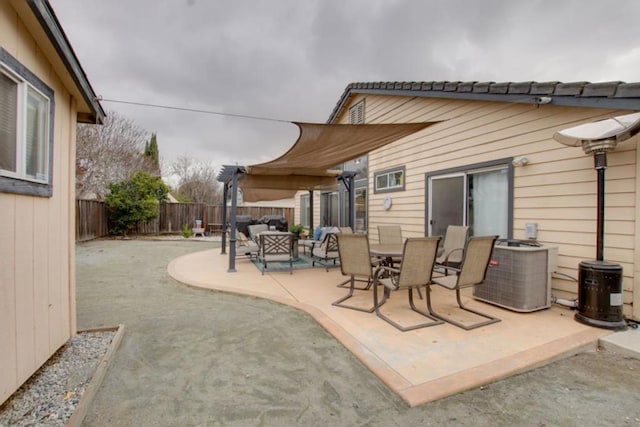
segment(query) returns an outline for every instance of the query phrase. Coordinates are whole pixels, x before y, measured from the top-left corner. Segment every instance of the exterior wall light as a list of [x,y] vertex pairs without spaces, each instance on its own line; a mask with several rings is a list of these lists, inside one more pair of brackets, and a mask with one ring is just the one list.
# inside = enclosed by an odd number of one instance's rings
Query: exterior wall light
[[518,159],[514,159],[511,164],[515,167],[525,166],[529,164],[530,160],[526,157],[522,157]]

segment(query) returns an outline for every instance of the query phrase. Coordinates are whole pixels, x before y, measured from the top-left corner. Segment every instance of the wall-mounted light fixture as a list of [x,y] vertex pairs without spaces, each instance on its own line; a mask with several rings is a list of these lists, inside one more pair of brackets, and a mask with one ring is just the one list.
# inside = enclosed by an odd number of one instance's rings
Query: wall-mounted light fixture
[[515,167],[518,167],[528,165],[530,161],[529,160],[527,157],[522,157],[518,159],[514,159],[511,164]]
[[539,96],[541,97],[537,97],[534,99],[535,103],[539,105],[543,105],[551,103],[553,99],[549,96]]

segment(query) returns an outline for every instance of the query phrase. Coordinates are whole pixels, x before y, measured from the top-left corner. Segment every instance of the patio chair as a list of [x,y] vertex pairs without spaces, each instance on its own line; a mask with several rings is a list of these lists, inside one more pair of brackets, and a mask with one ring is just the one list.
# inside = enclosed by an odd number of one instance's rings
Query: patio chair
[[398,225],[378,225],[379,244],[401,244],[403,243],[401,227]]
[[259,248],[258,244],[253,241],[249,240],[244,233],[237,231],[236,234],[236,257],[244,255],[248,256],[250,258],[258,256]]
[[259,234],[259,246],[258,259],[263,265],[262,272],[263,276],[269,262],[289,262],[290,274],[293,272],[293,246],[294,242],[292,233],[273,231],[266,231]]
[[349,226],[345,226],[343,227],[339,227],[341,233],[346,234],[353,234],[353,229]]
[[246,227],[249,233],[249,237],[256,243],[259,244],[259,234],[265,231],[269,231],[269,226],[266,224],[253,224]]
[[330,260],[335,265],[336,261],[339,257],[337,236],[339,233],[330,232],[325,234],[320,243],[313,246],[311,250],[312,266],[315,266],[316,262],[324,266],[327,272]]
[[433,278],[432,283],[442,286],[450,290],[455,290],[458,305],[461,309],[487,319],[470,325],[464,324],[434,312],[431,305],[430,294],[427,292],[427,306],[431,315],[461,328],[468,330],[495,323],[500,321],[500,319],[464,306],[462,302],[460,293],[461,289],[480,285],[484,282],[491,258],[495,242],[498,236],[473,236],[468,240],[464,250],[463,258],[459,269],[454,269],[450,267],[448,268],[457,272],[456,274]]
[[[381,266],[376,269],[374,276],[374,306],[376,315],[403,332],[411,330],[443,324],[443,321],[416,307],[413,298],[413,289],[418,290],[423,286],[428,297],[430,290],[430,284],[432,280],[433,269],[440,237],[425,237],[423,238],[408,238],[404,244],[402,262],[400,268],[396,268],[388,266]],[[407,326],[403,326],[381,312],[380,308],[385,302],[391,291],[407,290],[409,305],[412,310],[429,319],[429,321]],[[378,285],[383,285],[385,290],[381,302],[378,297]]]
[[[379,263],[373,262],[369,250],[369,243],[366,235],[350,234],[339,234],[337,238],[341,272],[343,276],[349,276],[347,280],[337,285],[339,287],[343,287],[348,284],[349,292],[344,296],[332,303],[332,305],[370,313],[374,311],[375,307],[365,308],[344,304],[345,301],[353,297],[356,290],[361,290],[366,291],[370,288],[373,282],[373,270]],[[366,284],[361,287],[356,287],[354,282],[363,282]]]
[[[380,244],[385,244],[400,245],[403,243],[401,227],[398,225],[378,225],[378,238]],[[390,260],[392,264],[396,264],[401,262],[401,258],[393,258]]]
[[[378,225],[378,235],[379,243],[383,244],[402,245],[403,242],[401,226],[397,225]],[[395,266],[399,266],[402,261],[402,258],[390,258],[386,260],[391,263],[391,267]],[[420,298],[422,299],[423,297],[420,289],[418,287],[417,291]]]
[[456,268],[460,266],[463,257],[464,249],[468,238],[469,230],[469,226],[449,225],[446,230],[445,236],[441,247],[438,252],[436,260],[436,268],[444,269],[445,276],[447,273],[447,267],[452,267]]

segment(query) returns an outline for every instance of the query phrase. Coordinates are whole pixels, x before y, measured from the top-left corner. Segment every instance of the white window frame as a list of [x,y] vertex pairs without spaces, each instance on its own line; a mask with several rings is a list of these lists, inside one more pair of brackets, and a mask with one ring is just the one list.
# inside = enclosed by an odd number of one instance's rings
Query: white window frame
[[[0,192],[6,192],[48,197],[52,195],[53,118],[54,110],[54,92],[36,76],[3,49],[0,47],[0,73],[15,82],[17,86],[16,145],[15,171],[0,168]],[[41,115],[37,118],[39,123],[35,128],[37,135],[37,166],[33,174],[28,174],[28,130],[29,122],[28,111],[30,104],[29,99],[34,96],[40,101],[44,101],[39,106],[38,111]]]
[[[374,173],[374,193],[380,193],[398,191],[402,191],[405,189],[406,177],[406,168],[403,166],[389,169]],[[391,177],[398,173],[401,173],[401,178],[399,184],[397,181],[393,184],[389,184]],[[382,177],[386,177],[387,184],[384,186],[380,186],[378,180]]]

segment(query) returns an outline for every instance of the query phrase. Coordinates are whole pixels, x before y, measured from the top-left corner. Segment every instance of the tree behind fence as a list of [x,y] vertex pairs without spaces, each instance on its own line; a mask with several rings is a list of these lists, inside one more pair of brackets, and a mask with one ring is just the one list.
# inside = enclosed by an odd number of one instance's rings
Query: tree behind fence
[[[203,227],[209,232],[209,224],[213,225],[214,229],[219,231],[222,225],[222,219],[223,205],[209,205],[201,203],[167,203],[159,205],[159,214],[157,218],[148,222],[139,224],[133,233],[138,234],[179,234],[184,226],[191,228],[195,226],[195,219],[202,220]],[[85,241],[105,236],[109,234],[107,209],[103,202],[90,200],[76,200],[76,241]],[[238,207],[238,215],[250,215],[253,219],[258,219],[265,215],[284,215],[289,225],[293,224],[294,208],[254,207]],[[227,208],[229,213],[231,208]]]

